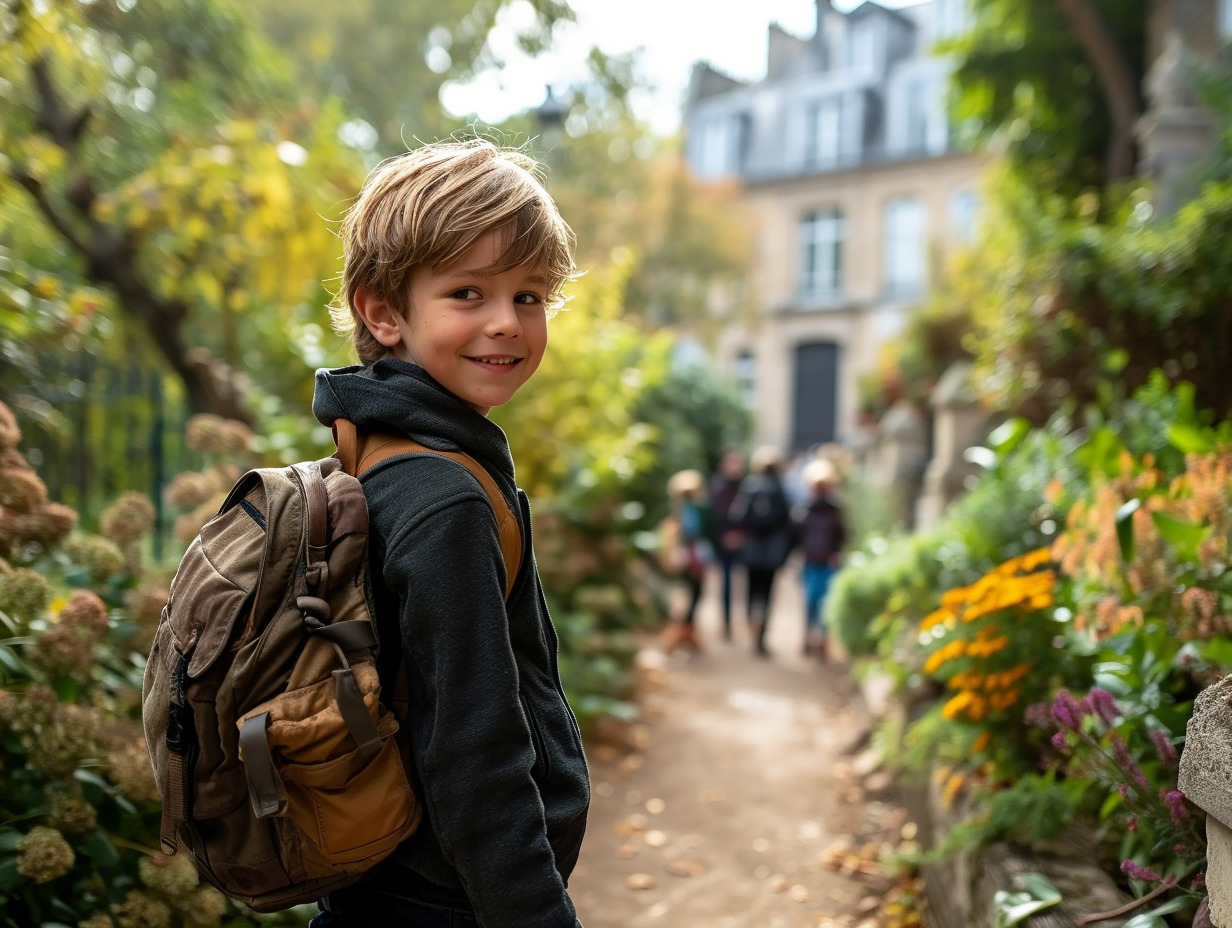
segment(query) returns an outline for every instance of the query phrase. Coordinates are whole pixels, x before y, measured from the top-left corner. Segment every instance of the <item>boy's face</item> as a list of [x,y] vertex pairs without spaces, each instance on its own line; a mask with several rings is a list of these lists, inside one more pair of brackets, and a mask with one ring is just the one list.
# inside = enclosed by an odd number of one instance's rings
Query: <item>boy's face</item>
[[479,238],[457,263],[447,268],[417,267],[410,274],[410,309],[405,319],[397,319],[401,340],[392,348],[394,356],[420,366],[440,384],[485,416],[491,408],[507,402],[538,368],[547,346],[546,277],[540,270],[524,266],[497,273],[488,270],[500,257],[503,238],[495,230]]

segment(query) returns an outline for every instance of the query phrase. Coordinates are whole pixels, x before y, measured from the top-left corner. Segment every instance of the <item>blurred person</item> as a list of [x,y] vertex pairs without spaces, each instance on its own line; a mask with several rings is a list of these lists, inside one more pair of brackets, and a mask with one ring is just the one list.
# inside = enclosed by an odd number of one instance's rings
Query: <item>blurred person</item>
[[795,544],[795,534],[790,505],[781,480],[782,457],[778,449],[771,446],[762,446],[753,453],[751,471],[742,481],[732,511],[732,519],[746,535],[740,557],[747,571],[747,618],[753,635],[755,654],[764,657],[770,655],[765,642],[771,611],[771,598],[775,577],[788,558]]
[[718,470],[709,482],[708,493],[711,512],[712,540],[720,573],[720,598],[723,633],[724,639],[730,641],[732,636],[732,591],[734,575],[746,537],[744,531],[731,519],[732,508],[739,491],[741,481],[746,473],[744,453],[739,449],[732,448],[723,453]]
[[848,538],[843,511],[835,492],[838,473],[832,462],[825,458],[816,458],[806,465],[801,475],[810,495],[809,503],[793,512],[797,542],[803,558],[802,579],[805,607],[805,634],[804,653],[826,659],[828,652],[829,635],[824,623],[823,606],[834,574],[841,565],[842,552]]
[[711,543],[710,509],[706,498],[704,478],[697,470],[689,469],[674,474],[668,481],[667,490],[673,509],[660,525],[660,562],[666,574],[674,580],[683,583],[687,592],[687,601],[683,614],[672,617],[664,633],[663,646],[668,654],[679,647],[687,647],[695,651],[702,650],[696,627],[696,610],[701,597],[706,570],[713,557]]

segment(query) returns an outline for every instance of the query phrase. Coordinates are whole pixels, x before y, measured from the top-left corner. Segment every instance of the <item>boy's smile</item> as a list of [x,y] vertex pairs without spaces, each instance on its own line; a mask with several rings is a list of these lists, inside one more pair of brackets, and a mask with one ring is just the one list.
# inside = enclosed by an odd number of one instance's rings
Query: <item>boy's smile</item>
[[546,277],[538,270],[525,265],[499,272],[491,270],[501,256],[505,242],[500,230],[484,234],[450,268],[419,266],[410,273],[410,308],[405,318],[397,317],[399,340],[391,346],[393,355],[424,368],[436,381],[485,416],[491,408],[507,402],[538,368],[547,346]]

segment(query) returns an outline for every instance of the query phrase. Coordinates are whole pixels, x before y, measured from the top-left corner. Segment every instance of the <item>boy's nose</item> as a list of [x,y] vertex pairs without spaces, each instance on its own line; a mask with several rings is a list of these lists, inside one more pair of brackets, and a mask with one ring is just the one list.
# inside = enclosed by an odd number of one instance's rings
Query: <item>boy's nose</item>
[[521,322],[516,305],[511,298],[497,301],[489,318],[487,328],[487,334],[492,337],[518,337],[521,333]]

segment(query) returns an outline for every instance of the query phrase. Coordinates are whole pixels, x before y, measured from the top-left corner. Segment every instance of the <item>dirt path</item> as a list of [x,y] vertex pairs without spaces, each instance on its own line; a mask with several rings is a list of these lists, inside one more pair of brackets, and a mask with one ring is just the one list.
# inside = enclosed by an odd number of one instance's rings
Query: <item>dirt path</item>
[[634,730],[635,751],[600,748],[591,753],[594,800],[587,838],[570,888],[585,928],[815,928],[822,925],[849,928],[912,923],[886,918],[881,905],[892,880],[874,861],[885,841],[895,845],[913,834],[903,812],[876,792],[889,786],[886,775],[873,771],[873,752],[864,749],[869,723],[858,690],[841,664],[824,666],[801,655],[802,627],[797,575],[789,568],[779,579],[770,636],[771,659],[754,657],[740,618],[733,643],[721,641],[713,576],[698,618],[707,650],[699,656],[665,655],[653,643],[641,653],[648,686],[645,724]]

